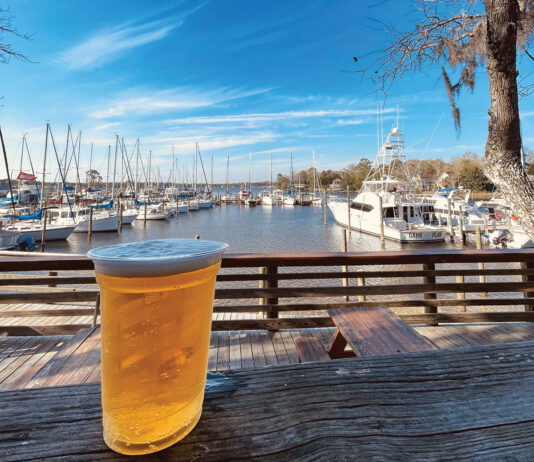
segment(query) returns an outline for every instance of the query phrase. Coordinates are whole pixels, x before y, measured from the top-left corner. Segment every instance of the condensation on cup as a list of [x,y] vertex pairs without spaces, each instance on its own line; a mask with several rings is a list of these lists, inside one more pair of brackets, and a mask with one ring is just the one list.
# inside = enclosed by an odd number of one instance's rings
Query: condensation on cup
[[201,415],[207,369],[215,283],[222,255],[229,245],[219,242],[189,239],[164,239],[113,245],[90,250],[87,256],[94,261],[97,282],[101,290],[102,386],[103,430],[105,443],[116,452],[131,455],[151,453],[165,448],[184,438],[195,426]]

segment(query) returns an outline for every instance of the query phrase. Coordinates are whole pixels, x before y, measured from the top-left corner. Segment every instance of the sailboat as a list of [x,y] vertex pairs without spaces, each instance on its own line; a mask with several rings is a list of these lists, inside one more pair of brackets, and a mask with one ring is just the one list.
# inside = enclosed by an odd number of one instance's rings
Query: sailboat
[[262,205],[267,206],[273,206],[273,198],[272,177],[272,151],[270,151],[270,184],[269,191],[262,191],[261,196],[261,201]]
[[225,193],[221,198],[221,203],[227,204],[231,204],[234,200],[233,196],[232,195],[229,191],[229,154],[227,154],[227,159],[226,180],[226,188]]
[[[243,195],[244,200],[244,204],[250,207],[253,207],[259,204],[259,198],[255,197],[252,193],[251,191],[252,169],[252,153],[250,153],[249,168],[249,190],[245,190],[249,193],[247,195]],[[241,195],[241,190],[240,193]]]
[[312,151],[313,157],[313,176],[312,180],[313,184],[312,205],[315,206],[322,206],[321,188],[319,176],[317,171],[316,162],[315,150]]
[[295,205],[295,198],[293,194],[293,174],[292,153],[292,149],[290,149],[290,191],[285,195],[284,196],[283,201],[283,205],[287,206],[291,206]]
[[[349,208],[345,202],[332,202],[327,205],[332,212],[337,223],[345,227],[374,235],[379,235],[383,232],[385,238],[405,243],[439,242],[445,240],[447,233],[445,229],[431,224],[434,220],[433,205],[416,201],[415,188],[412,182],[399,180],[394,178],[394,173],[397,168],[405,169],[404,142],[404,135],[399,131],[397,123],[388,134],[379,151],[373,165],[357,195],[350,204]],[[404,172],[408,179],[408,172]]]

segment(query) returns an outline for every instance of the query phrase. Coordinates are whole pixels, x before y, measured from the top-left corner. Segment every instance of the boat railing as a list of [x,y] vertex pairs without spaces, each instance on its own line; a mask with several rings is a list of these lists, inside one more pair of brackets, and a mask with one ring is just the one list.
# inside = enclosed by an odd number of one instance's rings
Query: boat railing
[[[410,323],[436,325],[442,323],[503,322],[534,321],[534,250],[456,250],[355,253],[270,253],[226,255],[223,259],[215,294],[213,330],[265,329],[269,330],[330,327],[332,323],[324,310],[353,306],[389,306]],[[34,254],[7,256],[0,256],[0,316],[5,322],[0,321],[0,331],[7,335],[68,334],[99,323],[98,289],[91,260],[81,256]],[[65,323],[45,324],[52,317],[66,319]],[[17,326],[7,322],[18,318]]]

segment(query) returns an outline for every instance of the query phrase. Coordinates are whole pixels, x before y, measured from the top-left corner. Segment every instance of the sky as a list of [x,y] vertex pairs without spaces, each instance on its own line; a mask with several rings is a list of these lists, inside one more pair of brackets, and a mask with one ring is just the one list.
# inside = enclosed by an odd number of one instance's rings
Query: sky
[[[248,181],[250,152],[252,156],[253,182],[269,179],[269,154],[272,150],[273,172],[288,174],[290,148],[295,170],[310,168],[314,149],[318,170],[340,169],[363,158],[374,159],[377,149],[377,107],[381,107],[383,129],[389,131],[400,112],[408,158],[449,159],[469,151],[482,155],[487,134],[488,87],[484,69],[478,69],[475,91],[461,95],[462,132],[457,134],[438,67],[407,76],[392,87],[385,98],[359,72],[370,59],[363,56],[384,46],[388,37],[373,19],[394,22],[400,30],[410,26],[409,2],[302,0],[261,2],[242,0],[161,0],[157,2],[130,0],[71,2],[56,0],[15,0],[9,6],[15,29],[32,37],[28,41],[5,36],[1,38],[28,57],[30,62],[13,59],[2,65],[0,120],[12,172],[19,172],[22,135],[26,133],[30,156],[36,170],[42,172],[46,122],[50,123],[59,157],[64,153],[68,123],[76,137],[81,130],[80,172],[87,171],[93,142],[92,166],[105,176],[109,144],[113,157],[116,134],[123,140],[130,154],[138,138],[143,162],[152,150],[152,166],[164,181],[170,176],[173,148],[178,160],[178,177],[191,170],[197,142],[207,171],[213,156],[214,182],[225,182],[228,155],[230,182]],[[534,104],[530,96],[520,100],[524,144],[534,146]],[[534,69],[532,61],[523,59],[519,64],[520,75],[528,78]],[[56,168],[55,154],[49,150],[47,172]],[[29,171],[29,160],[25,153],[22,170]],[[0,177],[5,177],[5,169],[0,167]],[[76,174],[71,168],[69,180]]]

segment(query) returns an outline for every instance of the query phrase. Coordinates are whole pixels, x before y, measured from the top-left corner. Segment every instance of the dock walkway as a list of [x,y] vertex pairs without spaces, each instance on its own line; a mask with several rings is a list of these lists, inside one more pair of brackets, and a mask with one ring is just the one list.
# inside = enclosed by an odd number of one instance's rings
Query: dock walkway
[[[83,330],[71,336],[10,337],[0,338],[0,390],[4,390],[96,382],[100,380],[100,341],[99,328]],[[298,358],[294,342],[298,337],[315,336],[327,349],[335,331],[333,328],[296,329],[272,332],[266,331],[234,331],[212,332],[208,368],[212,371],[286,365],[298,363]],[[508,323],[504,324],[463,325],[415,326],[416,330],[427,338],[440,349],[529,341],[534,341],[534,325],[530,323]]]

